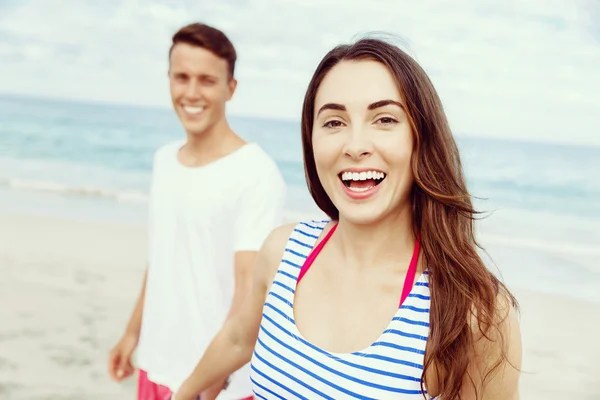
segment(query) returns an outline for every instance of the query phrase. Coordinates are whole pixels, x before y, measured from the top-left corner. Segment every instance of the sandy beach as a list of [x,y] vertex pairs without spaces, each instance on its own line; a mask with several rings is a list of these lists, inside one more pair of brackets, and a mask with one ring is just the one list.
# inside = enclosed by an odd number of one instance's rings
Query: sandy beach
[[[120,336],[131,311],[140,287],[146,256],[146,239],[144,227],[113,223],[86,222],[28,215],[0,215],[0,399],[22,400],[61,399],[134,399],[136,382],[132,379],[120,385],[108,378],[106,362],[109,349]],[[521,398],[527,400],[585,400],[600,399],[600,317],[600,305],[569,298],[514,289],[522,308],[521,312],[524,358]]]

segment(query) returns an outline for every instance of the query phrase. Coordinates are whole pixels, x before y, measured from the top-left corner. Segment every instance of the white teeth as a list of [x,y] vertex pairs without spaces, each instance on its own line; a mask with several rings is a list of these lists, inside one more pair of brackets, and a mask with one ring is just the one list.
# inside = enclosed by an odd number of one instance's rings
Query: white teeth
[[376,171],[364,171],[359,173],[357,172],[347,172],[342,172],[342,181],[357,181],[370,179],[374,179],[378,180],[382,179],[386,176],[384,173]]
[[204,107],[198,107],[188,106],[184,105],[183,108],[186,113],[196,115],[201,113],[204,109]]
[[373,186],[369,186],[371,187],[358,188],[352,187],[347,188],[355,192],[364,192],[373,188]]

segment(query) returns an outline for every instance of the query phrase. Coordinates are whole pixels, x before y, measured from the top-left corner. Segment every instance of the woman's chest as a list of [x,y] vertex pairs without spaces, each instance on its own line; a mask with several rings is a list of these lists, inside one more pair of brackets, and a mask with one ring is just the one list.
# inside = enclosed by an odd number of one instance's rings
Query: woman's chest
[[292,275],[274,286],[268,297],[252,362],[254,388],[257,393],[272,399],[273,391],[284,398],[349,398],[404,399],[423,398],[421,383],[424,366],[424,358],[429,330],[429,291],[424,276],[419,279],[402,306],[398,308],[402,282],[379,286],[364,282],[358,285],[346,280],[327,281],[310,270],[298,285],[294,286]]
[[378,339],[390,325],[398,310],[398,303],[399,295],[393,291],[387,292],[372,290],[365,290],[365,288],[337,287],[316,285],[312,286],[306,281],[307,285],[297,289],[293,304],[294,319],[298,329],[307,340],[319,347],[332,352],[345,353],[364,350]]
[[326,350],[343,353],[361,351],[367,348],[377,341],[395,324],[394,319],[399,313],[399,304],[405,275],[393,274],[378,276],[368,276],[357,274],[328,274],[325,269],[309,271],[296,288],[293,301],[294,309],[294,319],[299,330],[307,340]]
[[[371,320],[367,312],[362,312],[352,319],[340,319],[332,312],[321,313],[322,318],[320,328],[305,324],[305,330],[296,326],[293,318],[287,319],[267,306],[253,357],[253,381],[259,394],[264,390],[275,391],[284,398],[370,398],[375,399],[422,398],[421,386],[426,338],[407,337],[400,334],[404,311],[397,312],[379,332],[365,330]],[[346,332],[341,326],[348,326]]]

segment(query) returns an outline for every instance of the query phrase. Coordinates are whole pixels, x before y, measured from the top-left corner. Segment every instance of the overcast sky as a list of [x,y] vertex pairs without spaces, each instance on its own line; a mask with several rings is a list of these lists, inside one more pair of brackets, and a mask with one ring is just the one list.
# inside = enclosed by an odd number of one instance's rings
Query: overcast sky
[[352,40],[355,35],[375,30],[387,31],[400,37],[404,46],[426,69],[440,93],[454,130],[458,134],[517,138],[533,140],[600,144],[600,2],[596,0],[455,0],[451,1],[351,0],[220,0],[216,1],[180,0],[0,0],[0,92],[152,105],[168,106],[167,53],[172,35],[181,25],[200,20],[224,30],[235,44],[239,54],[237,69],[238,92],[228,108],[231,114],[298,119],[305,88],[320,58],[334,45]]

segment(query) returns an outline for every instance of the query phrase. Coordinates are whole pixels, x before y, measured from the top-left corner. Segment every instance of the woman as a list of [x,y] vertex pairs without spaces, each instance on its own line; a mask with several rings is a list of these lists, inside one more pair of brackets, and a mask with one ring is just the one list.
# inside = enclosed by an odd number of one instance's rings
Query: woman
[[434,86],[417,63],[395,46],[376,39],[363,39],[354,44],[335,47],[320,63],[307,90],[302,114],[302,133],[305,168],[309,189],[318,206],[331,218],[327,221],[314,221],[280,227],[271,233],[258,255],[255,286],[243,309],[226,323],[174,399],[192,399],[203,390],[250,361],[255,397],[272,399],[315,398],[432,399],[517,399],[521,348],[515,298],[486,268],[478,254],[473,231],[474,211],[462,172],[460,157]]

